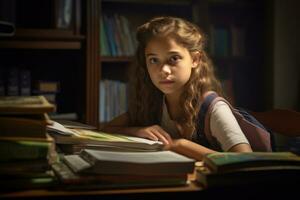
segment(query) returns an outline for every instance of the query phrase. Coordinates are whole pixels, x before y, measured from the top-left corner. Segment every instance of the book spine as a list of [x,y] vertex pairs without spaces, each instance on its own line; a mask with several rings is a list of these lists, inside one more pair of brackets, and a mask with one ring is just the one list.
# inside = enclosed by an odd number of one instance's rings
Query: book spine
[[23,96],[27,96],[31,95],[31,74],[29,70],[21,70],[19,76],[20,74],[19,78],[20,82],[20,95]]
[[42,159],[47,159],[48,154],[50,147],[50,143],[46,142],[28,141],[6,141],[2,140],[1,142],[0,140],[0,162],[7,161],[25,160]]
[[7,88],[7,95],[10,96],[18,96],[19,94],[19,72],[17,68],[13,68],[8,71]]

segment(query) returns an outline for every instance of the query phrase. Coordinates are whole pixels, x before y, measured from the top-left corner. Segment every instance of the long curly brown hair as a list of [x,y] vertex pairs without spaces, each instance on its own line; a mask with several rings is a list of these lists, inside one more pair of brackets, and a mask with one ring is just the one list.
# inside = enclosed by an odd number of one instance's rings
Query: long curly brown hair
[[[212,63],[204,50],[206,41],[203,32],[194,24],[181,18],[173,17],[157,17],[152,19],[148,22],[138,27],[136,37],[138,44],[135,62],[132,67],[131,80],[129,95],[129,116],[131,125],[136,126],[144,126],[156,124],[160,124],[162,109],[163,93],[155,87],[151,80],[147,70],[145,54],[145,48],[151,38],[158,36],[173,37],[177,43],[188,49],[191,55],[196,52],[200,52],[200,59],[199,66],[192,69],[190,80],[186,83],[184,91],[180,98],[180,103],[183,110],[182,117],[176,120],[181,126],[190,127],[194,131],[196,127],[196,122],[202,99],[203,94],[207,91],[213,90],[222,96],[222,93],[220,83],[216,78],[214,74],[214,69]],[[190,138],[192,135],[182,135],[186,138]]]

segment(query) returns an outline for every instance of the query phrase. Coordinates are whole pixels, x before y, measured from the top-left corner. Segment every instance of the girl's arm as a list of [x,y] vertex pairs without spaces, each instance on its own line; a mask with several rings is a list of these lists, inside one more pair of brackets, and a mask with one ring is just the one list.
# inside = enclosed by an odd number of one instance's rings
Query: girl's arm
[[169,144],[172,140],[169,134],[163,130],[160,126],[156,125],[149,126],[145,127],[130,127],[129,124],[129,118],[127,113],[124,113],[114,119],[106,124],[101,130],[102,131],[112,133],[124,134],[139,137],[145,138],[153,140],[159,140],[163,142],[165,144]]
[[213,153],[217,151],[215,151],[198,144],[186,139],[180,139],[176,140],[173,140],[173,143],[170,144],[165,146],[165,150],[170,150],[175,152],[197,160],[202,160],[204,155],[209,153]]
[[[202,160],[205,154],[217,152],[211,149],[205,147],[189,140],[185,139],[180,139],[176,140],[172,140],[174,141],[168,145],[164,146],[166,150],[170,150],[194,159],[198,160]],[[251,148],[249,144],[245,144],[241,143],[242,144],[238,144],[229,149],[228,151],[233,152],[252,152]]]

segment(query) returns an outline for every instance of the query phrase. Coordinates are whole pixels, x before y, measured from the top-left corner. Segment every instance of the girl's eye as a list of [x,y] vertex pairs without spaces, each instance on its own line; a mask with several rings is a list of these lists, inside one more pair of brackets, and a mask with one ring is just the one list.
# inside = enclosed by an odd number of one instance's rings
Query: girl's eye
[[180,60],[180,56],[176,55],[175,55],[171,57],[170,56],[169,63],[171,64],[175,64]]
[[157,64],[158,63],[158,59],[156,58],[149,58],[149,63],[152,64]]

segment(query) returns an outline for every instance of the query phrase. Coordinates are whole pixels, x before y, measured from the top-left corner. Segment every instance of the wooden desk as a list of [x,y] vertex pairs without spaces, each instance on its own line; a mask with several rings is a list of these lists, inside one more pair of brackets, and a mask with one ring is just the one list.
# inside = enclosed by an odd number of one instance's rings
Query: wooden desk
[[11,199],[18,198],[42,199],[49,198],[66,199],[70,198],[72,199],[76,198],[80,199],[82,198],[95,199],[99,198],[104,199],[114,199],[120,197],[127,199],[149,199],[168,198],[176,199],[179,197],[192,197],[196,193],[204,189],[194,182],[194,175],[189,175],[188,180],[189,178],[188,184],[183,186],[165,187],[141,188],[119,189],[102,189],[96,190],[68,191],[61,188],[61,190],[28,190],[5,193],[0,195],[0,199],[5,198]]
[[294,198],[300,194],[298,194],[299,188],[299,182],[296,176],[295,180],[289,183],[281,183],[281,182],[270,184],[257,184],[238,186],[214,188],[209,188],[205,189],[195,183],[191,177],[192,182],[184,186],[172,187],[139,188],[125,189],[108,189],[94,190],[68,191],[63,188],[60,190],[28,190],[6,193],[0,192],[0,199],[65,199],[63,200],[72,199],[82,199],[86,200],[99,199],[103,200],[108,199],[139,199],[143,200],[158,199],[172,199],[189,200],[198,198],[204,199],[232,197],[242,197],[243,200],[250,199],[248,200],[259,199],[288,199],[289,196]]

